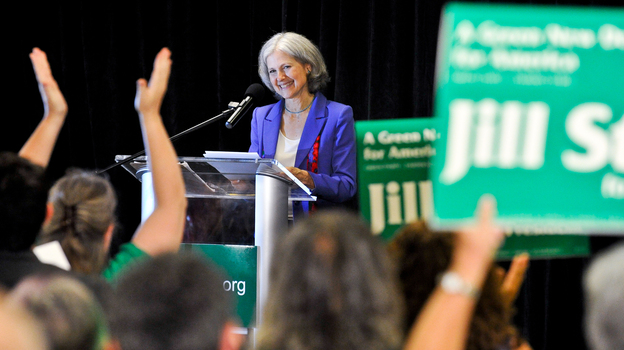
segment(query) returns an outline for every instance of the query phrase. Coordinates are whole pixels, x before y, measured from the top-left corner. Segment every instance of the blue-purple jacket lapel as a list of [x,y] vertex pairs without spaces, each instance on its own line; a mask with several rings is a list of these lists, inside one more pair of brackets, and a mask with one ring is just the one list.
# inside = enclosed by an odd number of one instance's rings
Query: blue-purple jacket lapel
[[276,103],[275,105],[267,115],[264,120],[263,135],[263,140],[262,144],[263,150],[263,158],[274,158],[276,151],[277,142],[279,134],[280,127],[284,101],[283,99]]
[[313,146],[316,139],[327,120],[327,114],[326,110],[327,100],[323,94],[317,93],[306,121],[301,139],[299,145],[295,162],[295,166],[301,169],[306,169],[301,162],[303,162]]

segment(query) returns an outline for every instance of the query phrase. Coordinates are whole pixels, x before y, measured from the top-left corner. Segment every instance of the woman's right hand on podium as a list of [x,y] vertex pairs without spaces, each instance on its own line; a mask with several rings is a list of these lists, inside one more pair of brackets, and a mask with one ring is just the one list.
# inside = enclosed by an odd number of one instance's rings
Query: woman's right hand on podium
[[248,182],[249,181],[241,180],[231,180],[231,183],[234,188],[239,192],[248,192],[253,189],[253,185]]

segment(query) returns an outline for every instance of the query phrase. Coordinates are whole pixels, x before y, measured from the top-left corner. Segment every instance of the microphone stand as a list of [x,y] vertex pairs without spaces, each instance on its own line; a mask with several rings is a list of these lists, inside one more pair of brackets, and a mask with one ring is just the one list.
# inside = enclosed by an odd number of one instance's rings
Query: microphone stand
[[[177,134],[169,138],[172,143],[178,139],[190,133],[208,125],[219,120],[223,118],[228,117],[232,114],[237,106],[236,102],[231,102],[228,105],[229,108],[218,115],[211,118],[199,124]],[[145,149],[132,155],[119,162],[110,165],[104,169],[96,171],[96,174],[100,174],[116,167],[127,163],[136,158],[145,154]]]

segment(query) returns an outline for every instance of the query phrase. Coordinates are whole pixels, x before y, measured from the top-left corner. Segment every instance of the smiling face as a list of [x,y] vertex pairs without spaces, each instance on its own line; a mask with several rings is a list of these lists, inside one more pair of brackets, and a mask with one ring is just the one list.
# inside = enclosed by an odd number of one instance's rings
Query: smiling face
[[276,93],[285,99],[299,98],[309,93],[307,79],[307,73],[311,68],[310,64],[301,64],[293,57],[281,51],[277,50],[267,57],[266,62],[271,84]]

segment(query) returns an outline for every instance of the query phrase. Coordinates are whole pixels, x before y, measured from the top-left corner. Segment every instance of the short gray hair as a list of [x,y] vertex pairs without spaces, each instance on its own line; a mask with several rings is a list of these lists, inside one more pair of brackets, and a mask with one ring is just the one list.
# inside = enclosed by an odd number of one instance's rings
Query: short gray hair
[[590,348],[594,350],[624,349],[624,244],[620,243],[599,254],[592,262],[585,273],[583,281],[585,305],[585,334]]
[[310,93],[314,93],[324,88],[330,80],[323,57],[317,46],[304,36],[293,32],[282,32],[274,35],[263,44],[258,57],[258,73],[263,82],[271,91],[275,93],[270,81],[266,60],[269,55],[278,50],[291,56],[301,64],[310,64],[312,68],[308,76],[308,89]]

